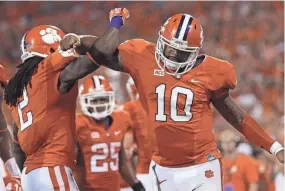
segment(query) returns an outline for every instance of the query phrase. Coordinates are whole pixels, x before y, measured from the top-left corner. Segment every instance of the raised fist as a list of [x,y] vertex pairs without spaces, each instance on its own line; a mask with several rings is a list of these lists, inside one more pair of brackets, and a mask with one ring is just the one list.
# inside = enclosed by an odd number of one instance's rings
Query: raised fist
[[75,49],[81,45],[80,37],[77,35],[73,33],[69,33],[67,34],[66,34],[60,42],[60,49],[64,51],[68,50],[72,48],[74,48]]
[[116,8],[112,10],[111,10],[109,14],[109,20],[111,21],[113,17],[120,16],[122,17],[123,23],[124,24],[126,19],[129,18],[130,14],[128,9],[124,8]]

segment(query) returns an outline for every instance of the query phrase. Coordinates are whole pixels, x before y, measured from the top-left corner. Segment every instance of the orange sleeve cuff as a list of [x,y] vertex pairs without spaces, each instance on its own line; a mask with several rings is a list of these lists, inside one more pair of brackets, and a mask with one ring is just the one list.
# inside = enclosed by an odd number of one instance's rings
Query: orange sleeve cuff
[[256,145],[257,146],[262,148],[269,152],[271,147],[274,142],[274,140],[268,135],[265,132],[260,126],[253,118],[248,115],[246,115],[240,125],[240,127],[239,131],[246,137],[248,141]]
[[86,55],[95,65],[100,66],[92,57],[89,52],[86,52]]

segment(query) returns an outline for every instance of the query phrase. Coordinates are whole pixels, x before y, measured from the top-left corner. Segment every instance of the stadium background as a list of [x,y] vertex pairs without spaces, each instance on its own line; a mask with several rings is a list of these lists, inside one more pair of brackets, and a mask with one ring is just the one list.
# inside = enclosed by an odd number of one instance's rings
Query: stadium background
[[[121,31],[121,41],[133,38],[142,38],[156,43],[158,30],[168,17],[176,13],[188,13],[198,18],[203,27],[205,38],[201,52],[232,62],[238,73],[238,85],[231,95],[241,107],[252,115],[270,135],[284,143],[284,14],[284,2],[243,2],[124,2],[0,2],[0,62],[8,71],[11,76],[15,71],[15,66],[20,63],[20,41],[24,33],[32,27],[39,24],[49,24],[57,26],[66,32],[73,32],[79,34],[87,34],[98,35],[102,34],[108,24],[108,12],[115,7],[127,7],[131,13],[131,17]],[[104,74],[111,82],[116,92],[117,102],[121,104],[129,100],[125,85],[128,75],[102,68],[95,73]],[[264,176],[271,177],[277,173],[280,166],[265,153],[253,147],[243,147],[242,152],[247,152],[265,164],[267,170]],[[229,126],[216,111],[212,111],[215,117],[214,124],[218,142],[220,132]],[[264,190],[273,190],[274,184],[272,188],[264,188]]]

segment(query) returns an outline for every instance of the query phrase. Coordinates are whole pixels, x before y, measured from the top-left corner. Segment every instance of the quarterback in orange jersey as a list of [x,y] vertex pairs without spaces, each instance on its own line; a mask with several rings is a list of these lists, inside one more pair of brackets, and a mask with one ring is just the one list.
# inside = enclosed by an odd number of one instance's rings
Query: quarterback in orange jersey
[[[112,69],[129,73],[134,80],[140,96],[140,100],[148,115],[150,131],[155,134],[155,146],[150,167],[150,173],[153,183],[153,189],[164,191],[178,191],[193,190],[197,191],[212,190],[218,191],[222,190],[222,183],[220,159],[221,155],[217,148],[212,127],[212,116],[210,107],[211,103],[232,126],[238,130],[252,143],[268,151],[276,156],[278,160],[284,163],[284,149],[282,145],[271,138],[265,133],[255,120],[237,106],[231,97],[229,91],[237,86],[237,75],[232,63],[207,55],[198,55],[203,42],[203,30],[197,19],[188,14],[176,14],[168,19],[161,28],[156,45],[141,39],[134,39],[126,41],[119,46],[117,52],[111,57],[100,58],[97,62]],[[96,54],[90,54],[95,58]]]
[[224,173],[224,191],[258,191],[258,183],[260,179],[258,166],[256,160],[250,156],[243,154],[237,153],[236,148],[237,142],[239,137],[231,130],[225,130],[220,134],[221,145],[223,156],[222,160]]
[[114,92],[109,83],[103,76],[98,76],[94,75],[86,79],[80,87],[80,92],[79,99],[83,114],[76,115],[76,135],[79,146],[83,160],[77,160],[80,161],[84,161],[84,173],[78,176],[85,178],[82,182],[82,187],[87,191],[91,190],[106,191],[120,191],[120,173],[128,184],[132,185],[133,190],[138,191],[144,191],[142,184],[137,180],[126,155],[124,141],[125,134],[132,127],[132,122],[128,113],[122,110],[114,110],[115,102]]
[[[65,52],[60,49],[60,40],[65,36],[64,32],[55,26],[47,25],[39,25],[28,31],[23,37],[21,43],[21,48],[22,54],[21,58],[23,63],[19,65],[16,73],[10,80],[5,89],[5,101],[10,107],[13,118],[19,129],[18,134],[18,140],[21,148],[27,156],[21,178],[22,187],[24,191],[39,190],[78,190],[77,186],[72,175],[72,169],[75,168],[75,133],[76,129],[75,118],[76,102],[78,93],[77,80],[87,75],[95,70],[99,67],[92,58],[86,55],[79,56],[75,52],[73,48],[85,48],[88,46],[78,38],[73,47]],[[115,38],[119,32],[118,27],[110,25],[101,37],[89,44],[88,50],[92,52],[97,52],[97,56],[100,57],[112,54],[116,49],[118,43]],[[124,17],[120,16],[121,24]],[[111,18],[111,25],[114,19]]]
[[[11,146],[12,138],[9,132],[8,127],[6,123],[7,119],[5,119],[5,115],[2,109],[2,103],[0,106],[0,156],[4,163],[4,164],[3,168],[8,169],[6,170],[10,173],[6,175],[10,177],[10,178],[15,180],[15,181],[20,178],[20,171],[17,164],[12,152]],[[9,78],[5,71],[3,66],[0,63],[0,84],[2,88],[5,88],[9,80]],[[0,173],[0,189],[1,191],[5,191],[5,185],[3,181],[3,176],[1,171]],[[1,88],[0,93],[0,102],[2,102],[2,98],[3,94]]]
[[[131,77],[130,77],[128,81],[127,80],[126,88],[131,99],[132,100],[124,104],[124,110],[125,110],[129,113],[131,118],[133,122],[133,127],[132,131],[134,135],[133,143],[131,144],[135,144],[137,148],[136,152],[138,156],[138,162],[136,168],[137,177],[142,183],[146,189],[147,190],[152,190],[151,182],[149,177],[148,175],[149,171],[149,167],[151,159],[151,145],[147,129],[147,115],[143,108],[141,103],[139,100],[139,96],[137,90]],[[124,190],[128,190],[126,189],[121,189]]]

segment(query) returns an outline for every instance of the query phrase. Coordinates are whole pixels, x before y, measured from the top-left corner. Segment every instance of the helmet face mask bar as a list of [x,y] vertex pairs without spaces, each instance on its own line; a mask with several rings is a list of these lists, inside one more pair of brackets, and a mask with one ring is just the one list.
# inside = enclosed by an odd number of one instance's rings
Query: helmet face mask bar
[[[80,103],[82,111],[85,115],[95,118],[97,120],[101,120],[105,118],[110,115],[113,111],[115,107],[115,105],[114,92],[108,91],[104,92],[94,92],[87,94],[81,95],[80,98]],[[104,101],[95,101],[97,100],[106,100]]]
[[[155,58],[158,65],[165,73],[172,75],[181,75],[187,72],[192,69],[194,65],[199,54],[199,50],[202,46],[203,38],[203,31],[201,26],[195,18],[190,15],[184,14],[178,14],[169,18],[161,28],[158,34],[158,38],[155,51]],[[174,59],[169,59],[165,52],[165,50],[170,47],[175,50],[179,57],[179,53],[184,55],[183,59],[173,60]]]
[[83,84],[80,85],[79,92],[79,100],[82,112],[86,115],[91,117],[97,120],[101,120],[112,114],[115,108],[115,95],[113,90],[108,81],[102,76],[98,76],[94,75],[84,80]]
[[[178,46],[164,38],[163,36],[159,36],[156,46],[156,53],[155,55],[156,61],[160,68],[166,72],[168,74],[172,75],[183,74],[191,70],[195,63],[199,53],[199,47],[188,48],[182,48],[185,46]],[[166,46],[168,46],[178,51],[182,51],[188,53],[189,53],[189,55],[186,61],[182,62],[178,62],[173,60],[168,59],[164,53]]]

